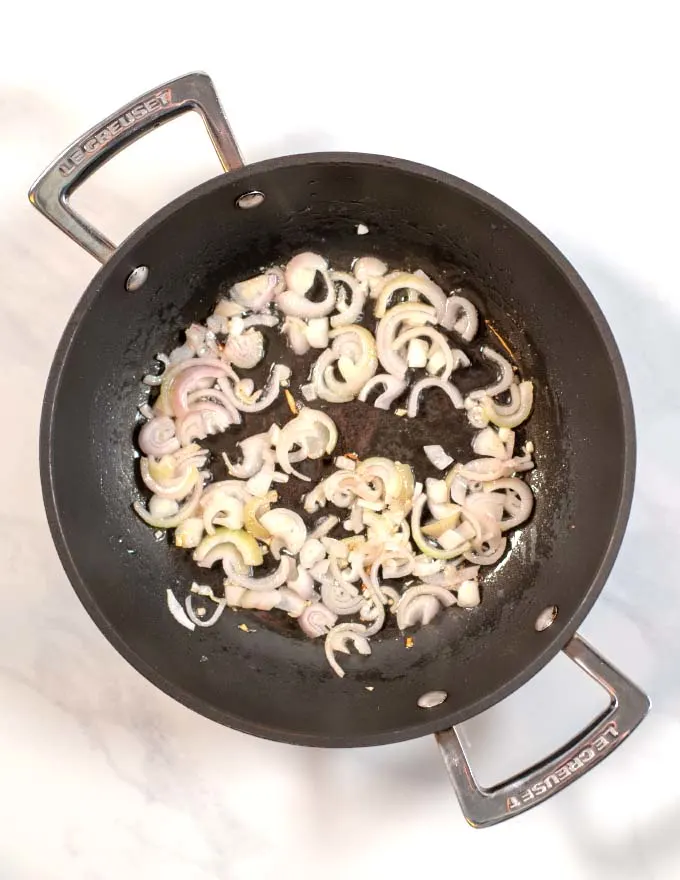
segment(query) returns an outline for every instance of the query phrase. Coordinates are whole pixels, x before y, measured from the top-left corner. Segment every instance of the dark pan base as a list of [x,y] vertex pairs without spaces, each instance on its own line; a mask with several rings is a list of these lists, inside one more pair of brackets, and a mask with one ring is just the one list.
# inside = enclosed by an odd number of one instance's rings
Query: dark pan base
[[[620,357],[601,313],[576,272],[545,238],[508,207],[461,180],[412,163],[355,154],[315,154],[263,162],[207,182],[157,213],[121,246],[85,292],[61,340],[46,392],[41,435],[41,473],[50,526],[65,569],[82,602],[109,640],[142,673],[169,694],[207,717],[252,734],[293,743],[324,746],[376,745],[421,736],[478,714],[528,680],[567,642],[599,594],[618,550],[629,510],[634,472],[634,427],[628,388]],[[465,286],[488,320],[519,356],[522,374],[537,381],[536,408],[524,434],[536,443],[537,470],[530,479],[538,500],[532,521],[513,538],[514,548],[498,568],[483,578],[483,603],[478,609],[447,611],[428,627],[414,631],[412,649],[392,624],[372,641],[372,657],[343,657],[347,678],[337,679],[326,663],[322,643],[309,641],[283,616],[227,611],[214,628],[190,633],[177,624],[166,609],[165,590],[170,586],[181,597],[197,572],[188,555],[160,540],[130,512],[138,490],[132,441],[136,407],[144,398],[140,381],[158,351],[168,351],[188,322],[205,319],[221,288],[301,249],[316,250],[345,266],[353,256],[372,252],[399,266],[421,267],[446,287]],[[469,432],[437,393],[428,397],[422,420],[410,422],[357,403],[333,409],[346,449],[385,454],[414,462],[423,474],[422,442],[439,442],[469,458]],[[289,416],[283,400],[257,420],[248,419],[243,435]],[[125,278],[138,264],[150,267],[149,281],[135,294],[125,291]],[[418,696],[433,689],[447,691],[448,701],[429,711],[417,707]],[[245,211],[235,207],[236,198],[251,189],[266,195],[261,207]],[[539,634],[533,625],[542,608],[558,605],[557,620]],[[359,222],[369,226],[369,235],[356,236]],[[256,632],[245,633],[236,627],[244,621]]]

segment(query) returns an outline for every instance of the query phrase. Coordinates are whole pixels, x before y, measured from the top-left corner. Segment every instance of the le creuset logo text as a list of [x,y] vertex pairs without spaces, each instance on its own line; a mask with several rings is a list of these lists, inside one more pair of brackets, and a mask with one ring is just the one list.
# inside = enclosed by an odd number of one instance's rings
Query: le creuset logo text
[[59,165],[59,170],[62,176],[67,177],[85,160],[99,151],[109,142],[117,137],[120,133],[129,128],[136,122],[157,112],[172,102],[172,90],[165,89],[134,106],[120,116],[112,120],[95,133],[89,136],[69,153]]
[[616,722],[611,722],[599,736],[595,738],[577,755],[566,761],[551,774],[515,796],[507,797],[506,808],[508,812],[543,796],[578,773],[601,752],[609,748],[619,736]]

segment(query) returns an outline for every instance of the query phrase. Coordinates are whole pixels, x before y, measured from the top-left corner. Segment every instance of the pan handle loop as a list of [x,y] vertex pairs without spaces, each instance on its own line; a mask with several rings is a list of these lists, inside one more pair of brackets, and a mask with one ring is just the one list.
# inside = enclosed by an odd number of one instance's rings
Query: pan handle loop
[[168,82],[138,97],[92,128],[66,148],[41,175],[29,190],[29,201],[66,234],[102,263],[106,262],[116,249],[114,245],[68,204],[71,193],[102,165],[130,144],[148,132],[184,112],[194,110],[202,117],[211,140],[225,171],[241,167],[243,162],[235,139],[220,104],[212,80],[204,73],[194,72]]
[[554,794],[589,771],[619,746],[646,716],[650,706],[649,698],[635,685],[615,668],[581,637],[577,633],[563,649],[572,660],[607,691],[611,700],[608,708],[585,729],[559,750],[534,766],[491,788],[482,788],[475,780],[455,727],[437,733],[436,737],[450,778],[467,822],[475,828],[490,826],[526,811]]

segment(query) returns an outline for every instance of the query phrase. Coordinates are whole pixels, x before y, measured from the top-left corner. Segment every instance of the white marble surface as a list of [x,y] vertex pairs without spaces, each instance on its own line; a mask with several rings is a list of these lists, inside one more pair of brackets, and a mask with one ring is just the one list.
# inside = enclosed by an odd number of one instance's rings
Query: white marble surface
[[[676,446],[680,422],[676,386],[680,322],[677,245],[678,225],[677,49],[671,18],[662,4],[450,4],[441,16],[428,1],[415,4],[406,17],[379,3],[225,5],[209,15],[196,5],[171,11],[122,1],[97,11],[104,24],[89,24],[84,8],[14,4],[12,24],[5,18],[0,63],[0,347],[3,408],[0,533],[0,876],[5,880],[111,880],[126,877],[196,880],[297,877],[432,877],[441,864],[449,877],[473,870],[477,876],[661,880],[680,877],[680,807],[676,760],[680,743],[680,609],[676,560],[680,499]],[[541,227],[577,265],[609,318],[629,370],[639,427],[639,474],[631,523],[614,573],[582,632],[652,695],[653,713],[628,743],[598,769],[536,810],[487,832],[472,832],[463,822],[431,739],[380,749],[333,753],[284,747],[231,732],[192,713],[153,688],[115,653],[82,610],[58,564],[43,515],[36,462],[39,409],[49,364],[63,324],[98,266],[29,207],[24,192],[39,170],[71,139],[132,96],[164,80],[198,67],[213,74],[247,160],[313,149],[355,149],[405,156],[452,171],[499,195]],[[114,163],[83,189],[78,204],[118,240],[156,207],[218,169],[197,120],[176,122]],[[475,764],[487,780],[497,779],[574,731],[601,698],[560,658],[519,694],[467,725]]]

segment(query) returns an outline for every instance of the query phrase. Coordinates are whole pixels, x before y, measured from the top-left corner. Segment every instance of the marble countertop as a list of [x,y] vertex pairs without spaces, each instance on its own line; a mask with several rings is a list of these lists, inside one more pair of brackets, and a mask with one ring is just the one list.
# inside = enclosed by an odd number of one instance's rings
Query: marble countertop
[[[346,2],[334,8],[294,2],[268,10],[260,3],[177,19],[123,0],[110,11],[105,26],[86,25],[76,10],[16,7],[0,55],[0,267],[0,378],[4,403],[0,574],[3,602],[0,618],[0,876],[5,880],[117,880],[121,877],[173,880],[432,876],[444,864],[449,876],[473,869],[478,876],[661,880],[680,876],[680,797],[672,784],[680,742],[680,611],[675,558],[680,510],[680,479],[674,465],[680,417],[675,382],[680,338],[677,244],[680,185],[676,115],[679,67],[671,22],[662,4],[449,4],[443,18],[425,1],[401,18],[390,5]],[[43,514],[37,468],[38,419],[46,376],[62,327],[98,266],[28,206],[26,190],[39,171],[72,139],[136,94],[196,67],[212,74],[247,161],[308,150],[351,149],[413,158],[471,180],[514,206],[553,239],[583,274],[611,323],[629,372],[638,422],[639,468],[632,517],[615,570],[581,632],[652,696],[653,712],[629,741],[599,768],[535,810],[493,829],[473,833],[462,818],[432,738],[378,749],[329,752],[284,746],[247,737],[198,716],[153,688],[110,647],[81,607],[61,570]],[[464,726],[473,765],[485,782],[498,781],[571,736],[601,705],[602,697],[565,658],[558,658],[519,693]],[[116,241],[173,196],[220,170],[198,119],[181,119],[136,145],[89,181],[75,199],[80,209]]]

